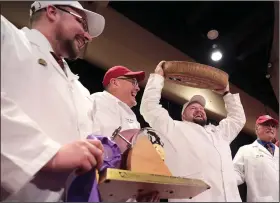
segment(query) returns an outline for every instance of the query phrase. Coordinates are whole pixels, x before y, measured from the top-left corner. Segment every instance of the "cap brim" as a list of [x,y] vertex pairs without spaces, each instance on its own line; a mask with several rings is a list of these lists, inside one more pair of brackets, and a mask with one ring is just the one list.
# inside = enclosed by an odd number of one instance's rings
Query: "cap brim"
[[92,37],[97,37],[103,32],[105,25],[105,18],[101,15],[91,11],[84,9],[78,9],[81,10],[86,14],[87,18],[88,27],[89,33]]
[[[71,1],[44,1],[38,2],[40,1],[35,1],[31,6],[32,9],[32,7],[37,5],[37,9],[36,11],[46,7],[50,5],[63,5],[72,7],[84,12],[87,18],[88,29],[89,33],[92,37],[96,37],[100,35],[103,31],[105,26],[105,18],[101,15],[97,13],[84,9],[79,2]],[[30,16],[32,13],[33,12],[30,12]]]
[[277,126],[279,124],[278,120],[277,120],[273,118],[269,118],[271,119],[263,120],[263,121],[258,123],[258,124],[262,124],[266,122],[270,121],[274,122]]
[[140,82],[144,80],[145,78],[145,72],[143,71],[140,71],[136,72],[129,72],[125,74],[125,76],[134,77],[136,78],[138,82]]

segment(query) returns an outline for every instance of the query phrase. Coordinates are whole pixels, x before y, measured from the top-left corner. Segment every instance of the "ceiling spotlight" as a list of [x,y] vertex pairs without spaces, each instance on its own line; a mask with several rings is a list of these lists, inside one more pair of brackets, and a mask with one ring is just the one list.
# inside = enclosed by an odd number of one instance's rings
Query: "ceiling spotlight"
[[266,77],[268,79],[270,79],[271,75],[270,74],[266,74],[265,78]]
[[272,64],[270,63],[268,63],[268,68],[271,68],[272,66]]
[[217,50],[215,51],[213,51],[211,55],[211,59],[214,61],[218,61],[221,60],[222,56],[223,56],[221,52]]
[[217,38],[218,38],[219,34],[217,30],[211,30],[209,31],[208,31],[207,35],[208,39],[213,40]]

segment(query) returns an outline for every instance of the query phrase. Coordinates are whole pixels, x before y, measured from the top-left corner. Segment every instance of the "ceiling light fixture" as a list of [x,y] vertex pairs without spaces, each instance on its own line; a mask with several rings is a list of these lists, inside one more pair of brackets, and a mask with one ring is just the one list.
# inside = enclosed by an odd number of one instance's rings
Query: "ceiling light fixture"
[[218,31],[213,29],[213,30],[208,31],[207,35],[208,39],[213,40],[217,38],[218,38],[219,34],[219,32]]
[[214,50],[211,54],[211,59],[214,61],[220,61],[223,55],[222,54],[219,50]]

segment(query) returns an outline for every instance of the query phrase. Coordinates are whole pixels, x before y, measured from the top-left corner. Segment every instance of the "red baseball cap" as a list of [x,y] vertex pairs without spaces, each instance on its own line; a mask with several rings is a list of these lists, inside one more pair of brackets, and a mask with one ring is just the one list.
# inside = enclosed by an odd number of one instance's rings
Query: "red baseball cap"
[[264,115],[260,116],[256,121],[256,124],[261,124],[267,121],[273,121],[277,126],[278,124],[278,120],[275,119],[268,115]]
[[111,79],[114,78],[116,78],[122,76],[126,76],[136,78],[137,81],[139,82],[143,80],[144,80],[145,76],[145,72],[143,71],[134,72],[127,68],[123,66],[115,66],[111,68],[105,73],[103,80],[103,86],[105,87],[109,84]]

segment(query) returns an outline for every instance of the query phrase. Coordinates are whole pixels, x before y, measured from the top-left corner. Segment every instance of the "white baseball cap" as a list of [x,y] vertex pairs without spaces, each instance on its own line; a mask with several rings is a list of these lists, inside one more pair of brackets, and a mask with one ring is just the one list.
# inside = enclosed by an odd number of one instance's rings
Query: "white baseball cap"
[[183,115],[183,113],[186,107],[190,104],[196,102],[203,106],[204,108],[206,104],[206,101],[204,97],[200,95],[194,95],[189,101],[184,104],[182,110],[181,115]]
[[103,16],[94,12],[84,9],[81,4],[77,1],[36,1],[31,5],[30,10],[30,16],[31,16],[37,11],[47,7],[47,6],[52,5],[60,5],[69,6],[78,9],[82,11],[86,14],[87,20],[88,29],[89,33],[92,37],[96,37],[100,35],[103,31],[105,26],[105,20]]

